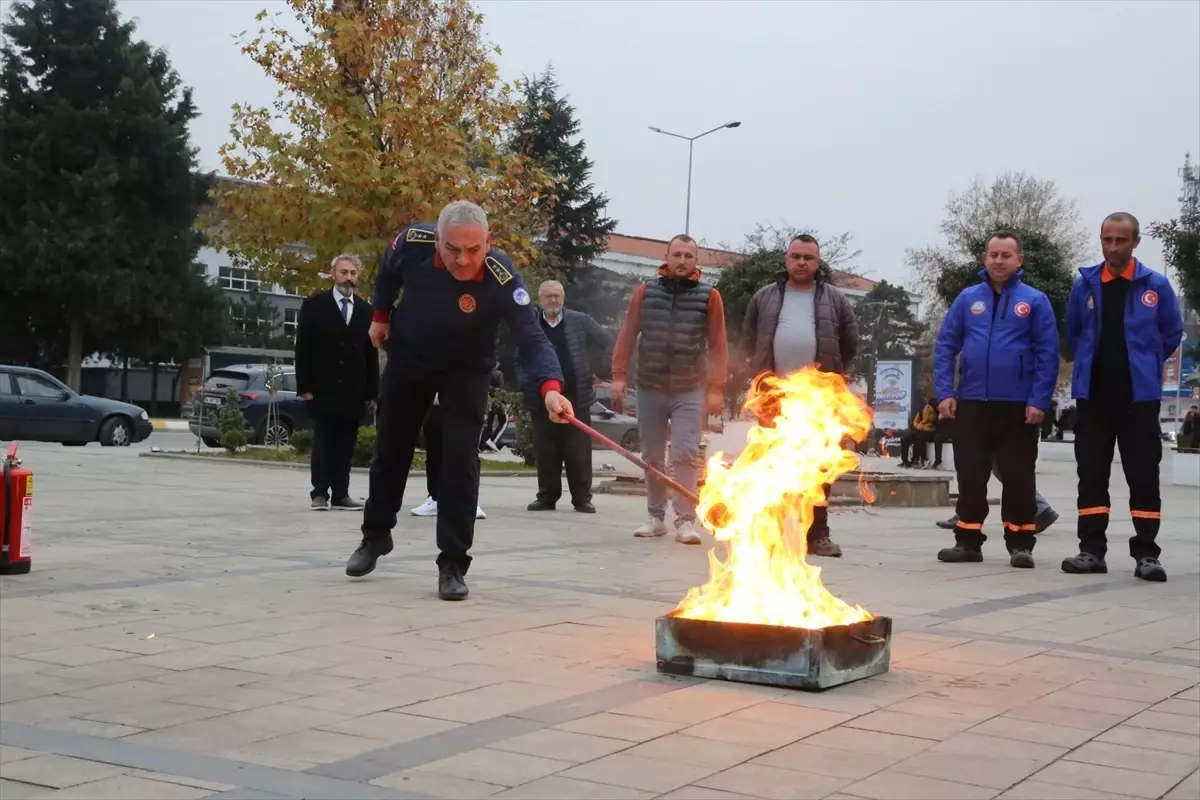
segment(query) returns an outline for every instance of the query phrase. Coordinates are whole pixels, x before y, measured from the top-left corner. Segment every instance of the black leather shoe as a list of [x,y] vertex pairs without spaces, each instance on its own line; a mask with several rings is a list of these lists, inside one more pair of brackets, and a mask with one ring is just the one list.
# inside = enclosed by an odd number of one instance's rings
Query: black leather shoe
[[935,523],[937,527],[946,530],[952,530],[957,526],[958,516],[955,515],[945,521],[939,521]]
[[527,506],[527,510],[532,511],[554,511],[556,508],[556,504],[547,501],[539,500],[535,500]]
[[462,601],[468,596],[469,592],[461,571],[457,566],[447,565],[439,569],[438,595],[440,599],[447,601]]
[[391,552],[393,548],[391,536],[380,539],[364,539],[348,560],[346,567],[346,575],[353,577],[361,577],[367,575],[375,569],[378,558]]
[[365,504],[348,496],[331,502],[330,507],[337,510],[362,510]]
[[967,548],[957,544],[956,546],[942,549],[937,555],[938,560],[945,563],[964,563],[968,562],[973,563],[982,562],[983,558],[981,549]]
[[1165,570],[1157,558],[1147,557],[1138,559],[1134,574],[1138,578],[1148,581],[1155,582],[1165,582],[1168,578]]
[[586,502],[574,505],[574,510],[579,513],[592,514],[596,513],[596,507],[590,502]]
[[1081,552],[1077,555],[1063,560],[1061,567],[1063,572],[1073,574],[1107,574],[1107,566],[1105,560],[1087,552]]

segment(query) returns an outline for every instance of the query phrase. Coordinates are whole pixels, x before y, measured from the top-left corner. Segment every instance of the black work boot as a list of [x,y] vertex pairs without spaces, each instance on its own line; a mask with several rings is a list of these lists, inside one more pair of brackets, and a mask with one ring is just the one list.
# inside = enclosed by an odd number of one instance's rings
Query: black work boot
[[937,527],[944,530],[953,530],[957,525],[959,519],[957,515],[954,515],[946,520],[935,522]]
[[589,501],[585,501],[574,505],[574,510],[579,513],[593,514],[597,512],[594,504]]
[[1063,572],[1074,574],[1103,574],[1108,572],[1105,559],[1086,552],[1081,552],[1077,555],[1063,560],[1061,567]]
[[367,575],[375,569],[378,558],[388,554],[393,551],[393,541],[390,535],[384,537],[372,538],[364,538],[361,543],[348,560],[346,567],[346,575],[353,577],[361,577]]
[[459,601],[465,599],[468,595],[469,591],[464,579],[461,568],[453,564],[445,564],[439,568],[438,594],[440,599],[447,601]]
[[842,548],[831,540],[828,534],[824,536],[819,536],[808,541],[808,553],[811,555],[837,558],[843,555]]
[[556,503],[538,499],[532,502],[527,507],[527,511],[554,511],[556,508]]
[[1035,517],[1036,533],[1040,534],[1044,532],[1055,523],[1059,518],[1059,514],[1053,509],[1048,507]]
[[1016,568],[1033,568],[1035,564],[1031,551],[1022,549],[1015,549],[1010,554],[1010,566]]
[[1143,557],[1138,559],[1134,574],[1137,578],[1148,581],[1155,582],[1163,582],[1167,581],[1167,575],[1165,570],[1157,558],[1149,557]]
[[946,548],[939,551],[937,555],[938,560],[942,562],[949,563],[980,562],[984,559],[980,548],[972,548],[961,545],[955,545],[954,547]]

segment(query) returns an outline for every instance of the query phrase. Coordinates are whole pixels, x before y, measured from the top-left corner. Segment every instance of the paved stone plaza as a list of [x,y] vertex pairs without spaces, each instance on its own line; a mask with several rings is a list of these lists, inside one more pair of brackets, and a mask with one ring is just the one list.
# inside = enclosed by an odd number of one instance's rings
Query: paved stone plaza
[[[403,516],[395,550],[366,580],[346,579],[343,561],[357,543],[359,514],[309,512],[305,472],[142,458],[136,451],[30,445],[21,451],[36,475],[34,571],[0,581],[0,796],[92,798],[739,798],[1200,798],[1200,492],[1165,485],[1162,541],[1170,582],[1150,585],[1133,579],[1124,483],[1116,470],[1110,575],[1068,577],[1057,564],[1076,551],[1072,463],[1042,462],[1039,485],[1064,518],[1039,541],[1035,571],[1008,568],[994,510],[983,564],[943,565],[933,557],[951,535],[931,526],[951,509],[840,509],[831,518],[846,558],[821,561],[827,585],[841,598],[896,619],[891,673],[820,694],[660,676],[655,672],[653,622],[707,575],[706,548],[629,536],[645,511],[642,498],[598,495],[598,515],[526,513],[534,492],[531,478],[485,478],[469,601],[447,604],[435,599],[434,522]],[[365,475],[354,474],[352,489],[365,494]],[[419,479],[406,506],[424,498]]]

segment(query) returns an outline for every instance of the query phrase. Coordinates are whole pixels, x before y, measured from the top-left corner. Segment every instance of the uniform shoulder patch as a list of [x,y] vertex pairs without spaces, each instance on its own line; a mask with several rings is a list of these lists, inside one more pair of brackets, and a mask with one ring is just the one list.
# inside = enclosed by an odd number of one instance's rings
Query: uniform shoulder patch
[[435,240],[435,236],[434,232],[414,227],[409,229],[405,237],[405,242],[427,243],[432,244]]
[[485,258],[485,265],[501,286],[505,285],[513,279],[513,273],[498,260],[491,256]]
[[518,305],[525,306],[529,305],[531,301],[531,297],[523,287],[519,287],[513,291],[513,299]]

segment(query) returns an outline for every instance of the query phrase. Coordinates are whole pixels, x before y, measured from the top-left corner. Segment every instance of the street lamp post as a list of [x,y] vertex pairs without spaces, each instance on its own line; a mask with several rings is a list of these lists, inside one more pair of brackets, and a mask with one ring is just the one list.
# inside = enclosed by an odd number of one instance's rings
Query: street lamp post
[[687,201],[685,223],[685,233],[690,233],[690,201],[692,177],[693,152],[694,142],[698,139],[725,128],[736,128],[743,124],[739,121],[733,121],[716,127],[695,136],[689,137],[667,131],[650,125],[649,130],[657,133],[689,141],[689,155]]

